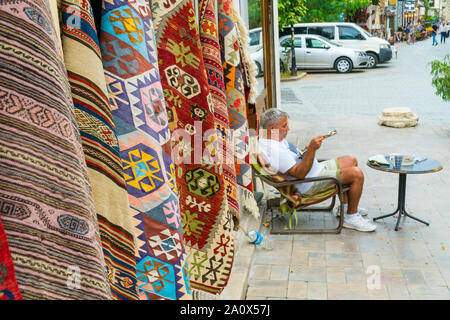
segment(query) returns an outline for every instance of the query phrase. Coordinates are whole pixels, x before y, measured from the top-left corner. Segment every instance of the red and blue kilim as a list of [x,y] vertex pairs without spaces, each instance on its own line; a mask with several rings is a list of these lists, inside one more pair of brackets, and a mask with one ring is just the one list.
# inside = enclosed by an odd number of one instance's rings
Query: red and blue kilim
[[136,245],[135,257],[136,261],[138,293],[140,299],[191,299],[190,284],[183,235],[178,194],[179,190],[175,178],[175,166],[172,160],[166,103],[161,86],[157,54],[153,35],[152,16],[148,1],[141,1],[103,1],[103,6],[100,37],[100,46],[110,104],[119,142],[121,160],[130,206],[130,213],[133,219]]
[[189,274],[192,287],[207,293],[220,294],[228,282],[234,258],[234,244],[230,234],[233,227],[231,211],[227,209],[228,205],[222,155],[222,137],[218,135],[214,99],[211,93],[202,53],[197,21],[193,4],[191,0],[177,0],[169,2],[161,0],[154,0],[152,4],[152,12],[154,16],[155,34],[157,44],[162,87],[170,110],[169,118],[173,139],[174,158],[177,166],[176,171],[177,184],[180,190],[180,204],[184,239],[188,248]]

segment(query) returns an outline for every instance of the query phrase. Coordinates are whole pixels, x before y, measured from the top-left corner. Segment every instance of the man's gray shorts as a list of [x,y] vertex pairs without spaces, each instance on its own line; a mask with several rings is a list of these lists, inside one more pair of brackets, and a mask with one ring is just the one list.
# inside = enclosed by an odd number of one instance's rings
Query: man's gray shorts
[[[321,162],[324,166],[324,167],[320,172],[317,177],[333,177],[339,180],[340,178],[340,168],[339,163],[337,158]],[[321,180],[323,181],[319,181],[313,182],[313,185],[306,191],[305,195],[310,195],[316,193],[316,192],[324,189],[328,186],[334,183],[332,180]]]

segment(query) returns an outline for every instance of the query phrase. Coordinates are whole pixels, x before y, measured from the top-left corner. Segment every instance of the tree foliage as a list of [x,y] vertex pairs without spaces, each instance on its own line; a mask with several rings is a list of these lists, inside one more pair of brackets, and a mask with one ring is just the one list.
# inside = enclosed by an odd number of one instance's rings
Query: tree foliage
[[339,15],[344,13],[347,21],[355,21],[361,10],[365,10],[370,4],[379,5],[379,0],[306,0],[305,3],[307,11],[301,22],[334,22],[339,21]]
[[280,30],[288,26],[292,27],[291,50],[291,75],[296,77],[297,73],[294,42],[294,36],[293,25],[301,21],[302,17],[306,14],[307,10],[304,3],[308,0],[278,0],[278,14],[279,26]]
[[279,28],[281,29],[284,27],[291,26],[297,23],[299,23],[307,11],[305,4],[309,0],[278,0],[278,16]]
[[435,60],[430,63],[431,65],[432,84],[436,89],[436,94],[442,97],[443,101],[450,101],[450,56],[446,55],[443,61]]
[[248,0],[248,13],[249,25],[249,29],[257,28],[262,26],[262,23],[261,0]]

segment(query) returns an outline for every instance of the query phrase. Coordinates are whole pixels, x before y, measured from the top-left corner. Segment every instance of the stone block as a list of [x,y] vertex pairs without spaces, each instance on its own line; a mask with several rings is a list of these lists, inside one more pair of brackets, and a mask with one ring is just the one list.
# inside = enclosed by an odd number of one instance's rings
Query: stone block
[[378,124],[397,128],[412,127],[417,125],[419,119],[417,115],[412,112],[410,108],[404,107],[397,107],[393,108],[386,108],[382,110],[382,114],[379,118]]

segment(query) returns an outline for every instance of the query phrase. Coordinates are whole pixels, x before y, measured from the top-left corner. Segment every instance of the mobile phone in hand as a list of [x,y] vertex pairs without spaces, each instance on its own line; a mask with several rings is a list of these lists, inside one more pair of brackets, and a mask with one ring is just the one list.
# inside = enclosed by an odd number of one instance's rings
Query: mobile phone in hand
[[336,134],[337,134],[337,130],[335,129],[332,130],[328,133],[325,135],[324,134],[324,138],[327,138],[332,136]]

